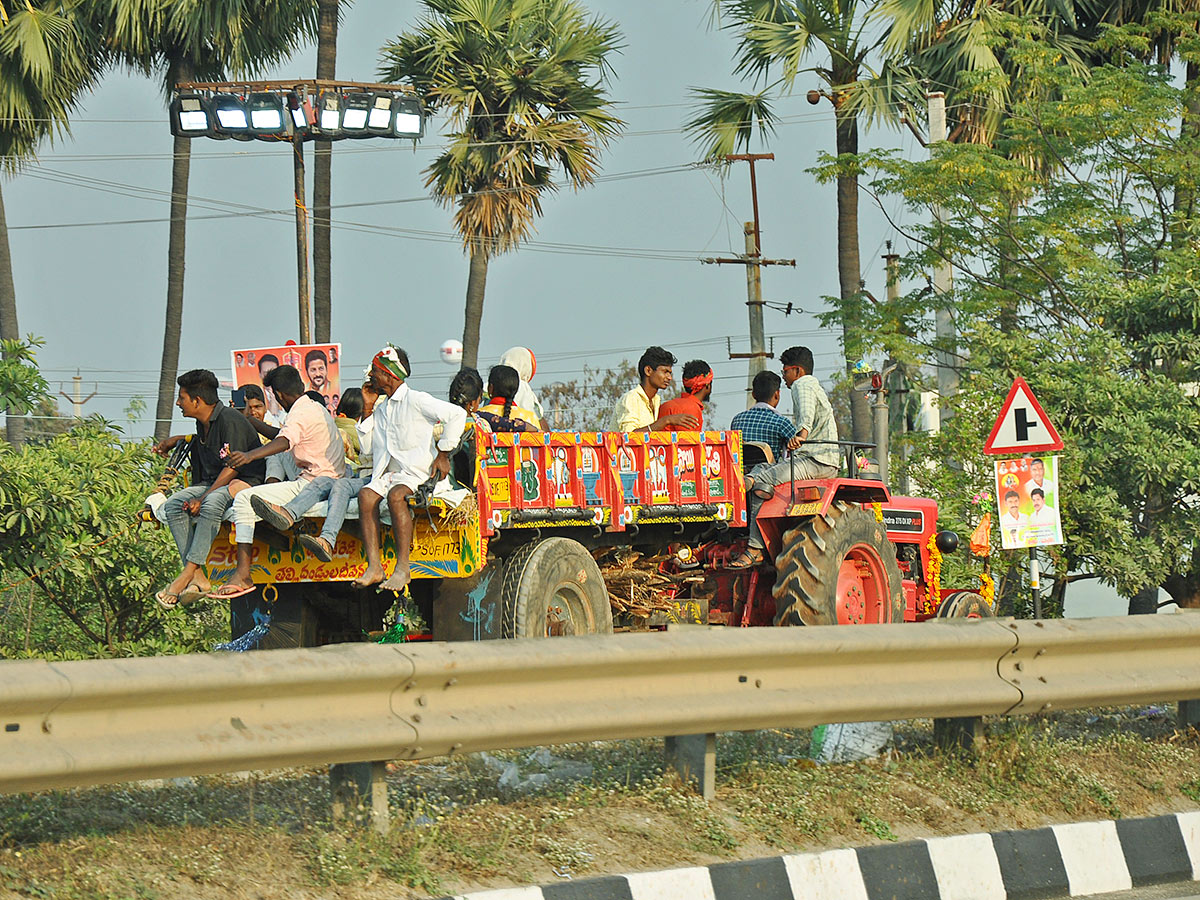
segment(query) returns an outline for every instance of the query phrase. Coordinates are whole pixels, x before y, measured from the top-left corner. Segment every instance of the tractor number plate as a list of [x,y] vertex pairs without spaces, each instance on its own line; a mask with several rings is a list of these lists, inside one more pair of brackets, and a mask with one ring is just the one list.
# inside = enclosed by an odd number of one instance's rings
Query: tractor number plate
[[790,515],[814,515],[820,512],[823,502],[819,500],[802,503],[798,503],[790,506],[787,512]]

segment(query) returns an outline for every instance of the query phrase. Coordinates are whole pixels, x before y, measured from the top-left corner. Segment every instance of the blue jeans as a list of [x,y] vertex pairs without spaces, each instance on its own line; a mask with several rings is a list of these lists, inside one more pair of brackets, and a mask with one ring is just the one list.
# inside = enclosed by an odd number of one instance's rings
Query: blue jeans
[[211,492],[202,501],[198,515],[193,516],[183,510],[183,506],[188,501],[199,498],[209,489],[209,485],[193,485],[177,492],[165,501],[163,508],[163,516],[173,536],[183,562],[204,566],[224,515],[233,501],[227,486]]
[[332,478],[327,476],[323,476],[314,479],[292,500],[283,506],[294,520],[298,520],[311,508],[322,500],[328,500],[327,514],[320,536],[333,547],[344,522],[349,503],[369,481],[369,477]]

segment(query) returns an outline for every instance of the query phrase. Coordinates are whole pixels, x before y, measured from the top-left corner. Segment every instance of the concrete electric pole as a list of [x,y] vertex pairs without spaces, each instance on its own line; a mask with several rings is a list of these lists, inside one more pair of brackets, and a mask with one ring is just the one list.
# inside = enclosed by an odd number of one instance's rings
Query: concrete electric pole
[[745,254],[735,258],[705,258],[700,261],[707,264],[738,264],[747,266],[747,302],[749,322],[750,350],[749,354],[729,353],[730,359],[749,358],[747,386],[748,407],[752,403],[750,390],[754,377],[765,368],[765,360],[774,354],[767,351],[764,329],[761,281],[761,267],[765,265],[796,265],[795,259],[764,259],[761,254],[761,236],[757,194],[755,163],[761,160],[774,160],[774,154],[734,154],[723,157],[727,161],[745,161],[749,163],[753,216],[753,221],[744,224]]
[[73,415],[77,418],[82,418],[83,414],[83,408],[86,403],[96,396],[98,385],[87,397],[83,397],[82,392],[82,378],[77,369],[77,375],[72,377],[73,385],[72,394],[69,395],[60,389],[60,395],[68,400],[73,405]]
[[[956,337],[953,317],[947,301],[939,304],[935,311],[935,332],[939,347],[936,354],[937,364],[937,380],[939,399],[939,422],[949,418],[950,412],[941,405],[956,394],[959,380],[956,365]],[[928,142],[931,157],[937,153],[937,144],[947,140],[947,131],[944,92],[932,92],[927,94],[929,127]],[[940,299],[950,293],[953,285],[952,266],[948,259],[942,258],[937,264],[934,274],[934,291]],[[935,206],[933,212],[935,219],[940,223],[944,221],[944,214],[940,207]]]

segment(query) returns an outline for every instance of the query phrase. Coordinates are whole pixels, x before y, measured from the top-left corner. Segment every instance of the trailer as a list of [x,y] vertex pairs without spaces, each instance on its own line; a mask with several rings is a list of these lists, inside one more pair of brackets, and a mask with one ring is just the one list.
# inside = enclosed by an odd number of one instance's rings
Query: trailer
[[[414,505],[411,599],[430,629],[407,639],[452,641],[541,637],[663,628],[673,623],[738,627],[790,625],[865,624],[992,615],[988,602],[975,591],[941,590],[930,575],[936,557],[958,546],[953,533],[937,531],[937,502],[926,498],[893,497],[882,482],[859,476],[804,480],[780,486],[758,513],[768,561],[745,570],[728,566],[746,546],[748,532],[745,472],[771,454],[764,445],[744,445],[739,431],[656,433],[572,432],[473,434],[452,458],[456,476],[474,489],[464,504],[454,508],[437,499]],[[296,536],[319,531],[325,504],[314,506],[289,534],[258,524],[251,575],[261,589],[231,602],[235,637],[271,616],[261,647],[307,646],[368,639],[378,632],[395,596],[351,585],[367,566],[353,502],[328,564],[306,555]],[[654,610],[638,609],[614,594],[598,561],[615,554],[638,554],[666,585]],[[207,560],[210,578],[218,582],[236,567],[231,528],[225,525]],[[397,559],[389,528],[384,530],[383,562],[389,574]]]

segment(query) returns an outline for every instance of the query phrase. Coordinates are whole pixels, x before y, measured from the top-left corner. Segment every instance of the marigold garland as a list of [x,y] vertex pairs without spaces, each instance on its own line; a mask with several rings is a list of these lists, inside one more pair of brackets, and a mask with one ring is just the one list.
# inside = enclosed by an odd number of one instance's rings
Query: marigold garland
[[883,523],[884,519],[883,514],[882,503],[878,502],[873,504],[873,508],[876,520],[879,523]]
[[981,572],[980,577],[981,586],[980,593],[990,607],[994,608],[995,602],[995,584],[994,580],[990,574],[986,572]]
[[936,604],[940,602],[940,578],[942,563],[942,554],[936,543],[936,534],[932,534],[926,546],[930,553],[927,577],[928,590],[922,610],[925,615],[932,615]]

